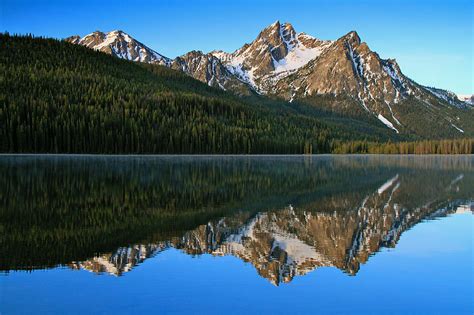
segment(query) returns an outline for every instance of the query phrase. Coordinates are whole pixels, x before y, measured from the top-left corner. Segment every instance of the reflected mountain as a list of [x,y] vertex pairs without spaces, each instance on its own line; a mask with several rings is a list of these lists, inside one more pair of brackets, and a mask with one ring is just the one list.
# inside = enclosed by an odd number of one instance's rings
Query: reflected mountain
[[334,266],[353,276],[366,261],[383,247],[395,247],[402,233],[423,220],[435,219],[459,211],[472,211],[474,179],[473,157],[338,156],[334,157],[140,157],[40,157],[0,158],[0,171],[8,176],[0,178],[0,227],[2,231],[0,269],[4,271],[44,269],[60,265],[102,273],[122,275],[147,259],[169,248],[175,248],[190,255],[232,255],[254,266],[259,275],[278,285],[322,266]]

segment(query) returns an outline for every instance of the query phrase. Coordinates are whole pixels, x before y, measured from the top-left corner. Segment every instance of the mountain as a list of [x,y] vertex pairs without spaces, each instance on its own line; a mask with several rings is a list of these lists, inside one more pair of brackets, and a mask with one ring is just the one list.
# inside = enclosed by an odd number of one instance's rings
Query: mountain
[[[222,154],[231,153],[277,153],[296,154],[316,152],[331,152],[338,149],[342,143],[354,140],[362,142],[379,142],[409,140],[414,138],[397,135],[369,120],[356,120],[340,116],[323,117],[321,113],[313,108],[293,105],[283,101],[256,96],[242,97],[211,87],[181,72],[159,65],[124,60],[77,45],[62,41],[4,34],[0,34],[0,63],[8,80],[0,81],[0,91],[9,91],[0,95],[6,110],[0,110],[0,152],[98,153],[167,153],[171,154],[194,153]],[[194,64],[194,56],[173,60],[171,67],[179,65],[197,74],[203,65],[213,73],[227,73],[225,67],[219,67],[216,58],[197,54],[202,60]],[[228,82],[215,80],[211,81],[230,87],[234,81],[236,85],[241,84],[230,77]]]
[[211,54],[205,54],[200,51],[192,51],[186,54],[173,59],[168,58],[160,54],[136,40],[126,33],[120,30],[116,30],[106,33],[96,31],[81,38],[77,35],[66,38],[64,41],[80,45],[118,57],[122,59],[166,66],[176,70],[182,71],[196,79],[206,83],[210,86],[227,90],[231,90],[243,95],[250,95],[250,88],[244,83],[239,80],[222,64],[220,60]]
[[470,94],[471,95],[456,95],[457,98],[462,101],[469,104],[470,105],[474,105],[474,95]]
[[[291,208],[259,214],[244,221],[240,221],[241,226],[229,226],[226,219],[209,223],[186,233],[183,237],[172,240],[168,246],[180,249],[191,255],[211,254],[215,256],[233,255],[254,266],[260,276],[267,279],[274,285],[291,282],[295,276],[304,275],[320,267],[336,267],[351,275],[357,274],[362,264],[366,263],[370,257],[384,247],[394,248],[403,232],[425,219],[438,218],[456,211],[457,205],[435,209],[420,208],[415,211],[402,211],[387,199],[393,192],[391,188],[384,198],[379,196],[377,201],[368,197],[367,202],[377,202],[373,205],[361,204],[358,211],[352,211],[331,213],[323,212],[299,211]],[[467,206],[461,206],[462,210]]]
[[65,41],[75,44],[82,45],[92,49],[116,56],[120,58],[135,61],[169,66],[171,61],[169,58],[165,57],[151,49],[122,31],[120,30],[117,30],[107,33],[96,31],[81,38],[77,35],[66,38]]
[[420,111],[429,111],[425,118],[451,134],[464,133],[464,125],[460,124],[458,116],[450,112],[450,106],[470,110],[470,106],[459,100],[451,92],[421,86],[405,76],[394,59],[383,59],[375,52],[371,51],[368,45],[362,41],[354,30],[334,41],[323,41],[302,33],[297,33],[289,22],[282,24],[277,21],[262,31],[252,43],[245,45],[231,54],[220,51],[213,52],[234,74],[254,88],[259,93],[284,99],[291,102],[296,100],[320,106],[321,100],[317,96],[332,96],[334,99],[331,110],[345,113],[362,108],[371,116],[375,117],[388,128],[398,133],[423,133],[415,127],[418,122],[411,121],[399,104],[411,101],[411,107],[419,108]]
[[443,100],[448,103],[456,107],[466,109],[472,108],[473,107],[469,105],[473,105],[472,100],[472,96],[464,96],[464,97],[457,95],[454,93],[450,91],[432,87],[424,87],[425,89],[434,95],[438,98]]
[[221,59],[223,63],[227,65],[230,71],[242,80],[250,85],[258,92],[262,94],[269,94],[274,83],[294,72],[309,62],[317,57],[329,47],[333,43],[330,41],[324,41],[316,39],[306,34],[302,33],[297,34],[291,25],[287,23],[281,24],[277,21],[262,31],[252,43],[246,44],[241,48],[230,54],[220,51],[211,52],[217,57]]
[[[218,50],[207,53],[192,51],[172,60],[161,56],[159,64],[181,71],[211,86],[233,92],[239,95],[250,95],[254,93],[291,102],[303,103],[323,110],[357,118],[374,119],[381,125],[395,133],[432,137],[436,134],[441,134],[445,137],[459,137],[474,132],[472,104],[459,99],[451,92],[418,84],[403,74],[395,59],[383,59],[364,42],[354,30],[336,40],[321,40],[304,33],[297,33],[291,24],[277,21],[260,32],[256,39],[231,53]],[[65,39],[72,43],[84,45],[128,60],[138,60],[129,57],[131,53],[115,47],[130,47],[131,37],[119,30],[105,34],[96,32],[81,39],[77,36]],[[143,46],[139,49],[150,49]],[[429,124],[431,128],[424,128]]]
[[182,71],[196,79],[209,85],[215,87],[225,90],[230,90],[241,95],[249,95],[252,93],[250,87],[237,78],[222,64],[220,60],[212,54],[205,54],[200,51],[193,51],[176,58],[175,58],[169,66],[173,69]]

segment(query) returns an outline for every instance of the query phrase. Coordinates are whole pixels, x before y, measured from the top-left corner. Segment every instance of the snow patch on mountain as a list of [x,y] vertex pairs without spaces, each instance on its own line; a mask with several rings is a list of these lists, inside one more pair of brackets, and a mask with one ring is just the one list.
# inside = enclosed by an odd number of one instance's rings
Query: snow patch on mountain
[[294,263],[299,264],[303,263],[309,260],[314,260],[322,263],[323,264],[327,263],[328,259],[316,251],[314,247],[307,244],[302,241],[295,236],[288,236],[280,234],[274,234],[273,237],[274,237],[272,251],[278,248],[286,252],[288,258],[287,263],[290,264]]
[[258,92],[258,88],[256,83],[255,82],[254,70],[253,68],[246,70],[244,65],[243,62],[243,58],[239,57],[234,58],[230,59],[229,63],[226,65],[229,72],[233,74],[239,79],[244,82],[247,83],[253,88]]
[[280,35],[287,48],[288,52],[286,56],[279,60],[273,60],[275,70],[272,72],[275,74],[283,72],[288,72],[296,70],[306,65],[310,61],[318,57],[332,42],[329,41],[318,47],[306,47],[298,38],[302,37],[306,40],[315,41],[316,39],[306,34],[299,33],[295,36],[288,28],[288,24],[285,23],[280,26]]
[[288,72],[296,70],[302,67],[312,60],[319,56],[323,50],[323,48],[307,48],[300,44],[296,45],[298,46],[293,46],[285,58],[278,60],[273,59],[274,66],[275,70],[272,72],[276,74],[283,72]]
[[399,132],[388,119],[386,119],[383,115],[379,114],[378,114],[377,118],[389,128],[395,131],[397,132],[395,133],[399,133]]
[[451,126],[458,130],[459,132],[464,133],[464,130],[463,130],[455,125],[451,123]]

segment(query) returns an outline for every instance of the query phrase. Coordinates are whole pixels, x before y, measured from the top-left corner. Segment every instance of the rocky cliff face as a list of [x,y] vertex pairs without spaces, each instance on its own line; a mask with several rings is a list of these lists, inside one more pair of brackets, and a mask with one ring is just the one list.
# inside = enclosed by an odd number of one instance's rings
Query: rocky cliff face
[[[317,94],[348,94],[355,97],[365,103],[372,101],[395,103],[413,92],[410,82],[401,72],[395,60],[382,60],[376,53],[371,51],[366,43],[361,42],[357,32],[351,32],[336,41],[316,59],[307,64],[298,74],[291,77],[293,93],[302,96]],[[284,93],[286,88],[280,86],[279,90]]]
[[263,30],[253,42],[245,45],[231,54],[220,51],[210,52],[223,62],[234,75],[244,82],[248,83],[254,90],[261,94],[273,94],[272,89],[277,82],[298,70],[309,62],[317,57],[330,46],[333,42],[319,40],[304,33],[296,33],[292,25],[288,23],[281,24],[277,21]]
[[172,62],[170,66],[173,69],[183,71],[194,78],[211,86],[225,90],[229,90],[241,94],[249,94],[251,89],[243,82],[239,80],[222,64],[221,60],[211,54],[205,54],[200,51],[191,51],[191,52],[176,58]]

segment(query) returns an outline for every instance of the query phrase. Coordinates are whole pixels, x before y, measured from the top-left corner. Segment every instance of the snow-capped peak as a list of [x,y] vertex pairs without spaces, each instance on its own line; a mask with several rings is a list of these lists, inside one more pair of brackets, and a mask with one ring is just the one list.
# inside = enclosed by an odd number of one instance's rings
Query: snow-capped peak
[[224,63],[229,71],[242,81],[252,86],[257,92],[266,93],[268,88],[274,81],[287,76],[304,66],[310,61],[318,57],[332,43],[329,41],[322,41],[303,33],[297,33],[289,22],[281,23],[277,20],[272,24],[263,29],[254,41],[241,47],[231,54],[220,51],[216,51],[210,52]]
[[79,44],[95,50],[100,51],[114,55],[120,58],[135,61],[168,65],[170,64],[171,60],[165,57],[131,37],[131,36],[121,30],[113,30],[113,31],[106,33],[100,31],[96,31],[81,38],[78,36],[73,36],[66,39],[66,41],[76,44]]
[[[276,74],[285,72],[289,74],[305,65],[310,61],[318,57],[331,43],[330,41],[323,42],[305,34],[297,34],[290,23],[283,23],[280,28],[280,35],[284,42],[287,48],[287,55],[283,58],[279,60],[274,60],[274,73]],[[301,41],[300,37],[306,41]]]

